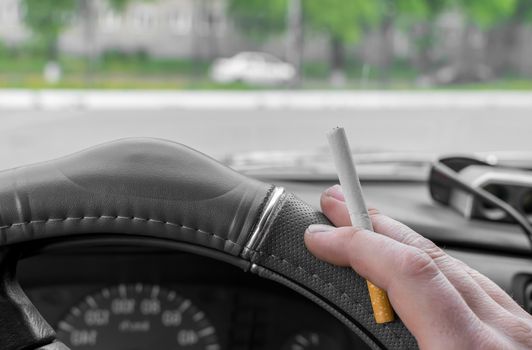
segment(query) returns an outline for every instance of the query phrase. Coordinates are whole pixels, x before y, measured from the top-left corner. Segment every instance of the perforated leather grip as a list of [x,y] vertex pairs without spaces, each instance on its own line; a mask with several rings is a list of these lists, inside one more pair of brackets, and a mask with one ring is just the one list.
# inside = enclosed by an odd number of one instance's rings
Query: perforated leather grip
[[[243,176],[208,157],[182,145],[162,140],[146,139],[127,139],[106,144],[57,160],[2,172],[0,176],[0,247],[8,247],[13,244],[51,238],[67,239],[81,235],[106,234],[155,237],[181,242],[219,253],[218,258],[228,256],[241,261],[255,273],[286,285],[311,299],[337,316],[373,348],[404,349],[417,347],[414,339],[399,320],[385,325],[377,325],[373,319],[365,281],[350,269],[331,266],[316,259],[305,249],[302,236],[309,224],[329,222],[323,215],[290,194],[281,194],[271,185]],[[6,348],[2,342],[2,326],[0,323],[0,348]],[[21,303],[8,297],[6,303]],[[271,207],[272,198],[277,199]]]
[[397,317],[394,322],[383,324],[377,324],[374,320],[372,309],[365,280],[350,269],[337,267],[320,261],[310,254],[304,245],[303,235],[307,227],[311,224],[331,224],[329,220],[321,213],[291,194],[286,194],[280,201],[276,216],[273,220],[260,245],[253,251],[248,253],[253,264],[255,272],[264,277],[272,279],[296,289],[327,309],[341,319],[369,345],[375,348],[404,349],[416,349],[417,345],[415,339]]

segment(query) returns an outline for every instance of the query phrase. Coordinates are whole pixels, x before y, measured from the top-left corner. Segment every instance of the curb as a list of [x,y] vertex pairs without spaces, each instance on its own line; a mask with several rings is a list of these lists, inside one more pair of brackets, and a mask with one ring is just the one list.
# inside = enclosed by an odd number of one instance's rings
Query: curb
[[243,92],[225,91],[160,91],[148,90],[144,91],[66,90],[0,90],[0,109],[17,110],[28,110],[39,109],[50,110],[73,109],[103,110],[116,109],[139,109],[146,110],[169,109],[210,110],[299,109],[310,110],[333,109],[373,110],[402,109],[442,109],[446,108],[459,109],[500,108],[532,108],[532,92],[514,92],[500,91],[478,92],[446,91],[402,91],[398,92],[382,91],[258,91]]

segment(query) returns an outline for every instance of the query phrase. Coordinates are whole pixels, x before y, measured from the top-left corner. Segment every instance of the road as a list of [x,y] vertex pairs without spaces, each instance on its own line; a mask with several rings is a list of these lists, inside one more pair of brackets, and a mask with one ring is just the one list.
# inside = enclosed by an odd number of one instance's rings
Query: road
[[156,137],[178,141],[215,157],[237,152],[285,150],[310,150],[327,147],[325,132],[336,125],[345,126],[352,146],[360,150],[415,151],[440,153],[503,150],[517,150],[532,151],[532,108],[491,108],[455,109],[429,108],[369,110],[345,109],[301,110],[295,109],[223,110],[183,110],[175,109],[153,110],[85,110],[81,109],[0,111],[0,162],[2,169],[54,158],[100,143],[124,137]]

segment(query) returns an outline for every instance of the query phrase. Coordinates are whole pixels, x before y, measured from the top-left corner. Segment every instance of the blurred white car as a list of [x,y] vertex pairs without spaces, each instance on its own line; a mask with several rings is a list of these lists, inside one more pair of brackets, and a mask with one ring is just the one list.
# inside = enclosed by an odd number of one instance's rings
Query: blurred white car
[[295,69],[291,64],[285,62],[270,54],[258,52],[241,52],[230,58],[225,58],[217,59],[213,64],[210,73],[211,79],[219,83],[223,83],[242,82],[250,84],[271,85],[283,84],[288,83],[294,79],[296,74]]

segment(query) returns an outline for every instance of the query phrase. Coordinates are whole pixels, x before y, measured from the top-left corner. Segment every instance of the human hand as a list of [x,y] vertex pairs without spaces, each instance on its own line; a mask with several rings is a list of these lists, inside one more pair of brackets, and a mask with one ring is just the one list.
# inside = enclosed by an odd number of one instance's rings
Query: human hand
[[305,234],[305,243],[310,252],[320,259],[336,265],[349,266],[362,276],[387,291],[391,303],[397,314],[416,339],[421,349],[532,349],[532,317],[498,286],[488,278],[459,260],[448,255],[433,243],[405,225],[371,208],[369,212],[376,233],[351,226],[341,187],[336,184],[321,195],[321,209],[337,228],[324,225],[310,225]]

